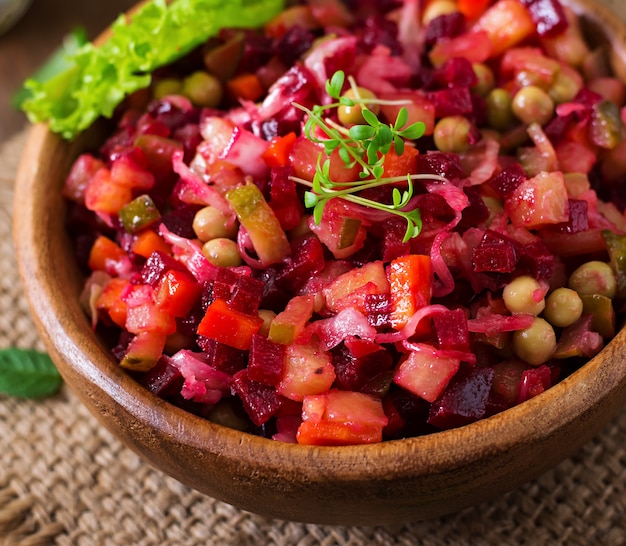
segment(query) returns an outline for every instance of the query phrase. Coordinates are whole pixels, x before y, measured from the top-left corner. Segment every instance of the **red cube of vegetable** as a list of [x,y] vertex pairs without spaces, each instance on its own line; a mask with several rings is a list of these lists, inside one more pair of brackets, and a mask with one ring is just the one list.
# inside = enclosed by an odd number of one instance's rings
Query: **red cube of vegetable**
[[250,346],[253,337],[262,326],[263,321],[260,317],[250,315],[231,309],[223,299],[217,299],[209,305],[204,316],[197,329],[198,334],[238,349],[247,350]]
[[297,437],[297,443],[311,445],[340,445],[373,443],[382,441],[382,431],[388,421],[379,398],[360,393],[333,389],[320,395],[306,396],[303,401],[303,421],[298,430]]
[[248,377],[252,380],[270,386],[276,386],[282,378],[284,365],[285,349],[285,345],[271,341],[265,337],[257,334],[253,336],[249,354],[248,368]]
[[435,356],[426,351],[412,351],[401,363],[395,373],[393,380],[398,385],[429,402],[433,402],[439,397],[459,368],[460,359]]

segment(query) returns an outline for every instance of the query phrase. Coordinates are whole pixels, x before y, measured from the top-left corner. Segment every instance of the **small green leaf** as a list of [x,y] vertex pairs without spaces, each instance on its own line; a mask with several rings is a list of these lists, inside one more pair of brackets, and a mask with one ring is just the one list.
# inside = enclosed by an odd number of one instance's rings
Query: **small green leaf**
[[389,147],[393,141],[393,133],[391,128],[387,125],[381,124],[378,130],[377,136],[379,140],[380,148],[384,146]]
[[377,116],[370,110],[366,108],[362,108],[362,115],[364,119],[367,123],[373,127],[378,127],[382,124],[381,123]]
[[394,188],[392,192],[393,205],[396,209],[400,207],[402,201],[402,197],[398,188]]
[[321,223],[323,212],[326,202],[321,200],[315,205],[313,212],[313,217],[316,224],[318,225]]
[[345,79],[345,75],[343,71],[339,70],[340,71],[335,72],[330,81],[327,81],[326,86],[326,90],[329,96],[336,99],[340,97],[343,87]]
[[339,101],[340,105],[352,107],[355,106],[355,102],[351,98],[344,96],[340,96]]
[[324,142],[324,148],[326,153],[329,154],[333,152],[340,144],[340,142],[339,141],[335,139],[331,139]]
[[326,160],[322,165],[321,170],[321,172],[326,180],[330,179],[329,178],[330,168],[330,160]]
[[405,143],[403,138],[396,134],[395,136],[394,134],[394,150],[397,156],[401,156],[403,154],[405,146]]
[[306,191],[304,194],[304,203],[306,208],[314,208],[317,204],[319,200],[319,196],[316,194],[310,191]]
[[377,165],[373,167],[372,172],[374,176],[376,179],[380,179],[383,175],[384,173],[384,169],[382,165]]
[[350,128],[349,133],[350,137],[356,140],[366,140],[371,138],[375,135],[376,131],[374,128],[369,125],[355,125]]
[[345,147],[341,147],[343,148],[340,148],[338,153],[344,164],[348,165],[353,162],[352,161],[352,157],[350,155],[349,151]]
[[408,112],[407,108],[403,106],[399,110],[394,126],[395,130],[399,130],[405,126],[408,120]]
[[422,137],[425,131],[425,126],[423,122],[416,122],[407,128],[399,132],[401,136],[409,140],[415,140]]
[[35,350],[10,348],[0,350],[0,391],[11,396],[26,398],[41,398],[56,393],[62,383],[62,378],[48,355]]

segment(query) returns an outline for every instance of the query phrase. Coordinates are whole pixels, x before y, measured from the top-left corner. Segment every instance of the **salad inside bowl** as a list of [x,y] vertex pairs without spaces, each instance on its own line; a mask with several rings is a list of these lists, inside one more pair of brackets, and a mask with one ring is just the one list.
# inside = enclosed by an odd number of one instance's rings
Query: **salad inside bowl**
[[[417,2],[348,2],[313,0],[289,6],[253,30],[229,24],[175,62],[159,65],[150,78],[134,70],[139,88],[114,108],[108,103],[113,122],[92,141],[93,130],[65,144],[39,125],[30,144],[39,161],[55,159],[56,204],[64,197],[67,215],[35,224],[33,215],[44,196],[34,185],[44,175],[24,162],[16,203],[30,190],[37,196],[32,209],[17,217],[16,236],[24,280],[32,294],[45,292],[44,305],[33,305],[62,372],[109,427],[149,459],[191,485],[246,508],[295,519],[343,522],[395,521],[457,509],[475,489],[479,500],[539,473],[590,436],[623,402],[624,378],[614,339],[626,291],[623,139],[624,84],[610,72],[602,48],[586,41],[577,14],[587,3],[517,1],[428,3],[422,11]],[[73,109],[50,108],[43,83],[29,106],[33,118],[61,111],[48,125],[71,139],[95,116],[96,93],[69,86]],[[71,287],[60,283],[57,252],[77,262]],[[68,304],[80,326],[61,336]],[[27,250],[36,234],[50,244],[33,255]],[[155,4],[132,19],[148,21]]]

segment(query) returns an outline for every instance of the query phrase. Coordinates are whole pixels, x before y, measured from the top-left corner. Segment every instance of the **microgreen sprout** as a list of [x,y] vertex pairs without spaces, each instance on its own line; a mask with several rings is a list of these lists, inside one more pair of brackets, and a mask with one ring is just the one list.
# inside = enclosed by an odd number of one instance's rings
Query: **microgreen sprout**
[[[297,103],[293,104],[308,115],[303,134],[311,141],[321,145],[328,156],[336,150],[346,168],[360,167],[359,180],[347,182],[336,182],[330,179],[330,159],[323,160],[320,153],[313,182],[294,177],[296,182],[309,186],[312,190],[305,192],[305,207],[313,209],[314,222],[320,223],[325,205],[331,199],[340,198],[359,205],[398,215],[405,219],[407,223],[404,242],[420,234],[421,228],[421,215],[417,208],[407,209],[413,196],[415,179],[433,179],[432,175],[410,174],[398,177],[384,177],[385,158],[392,146],[397,156],[404,154],[406,142],[416,140],[424,134],[425,126],[421,121],[407,126],[408,118],[407,101],[385,101],[374,98],[361,98],[354,79],[348,78],[354,97],[344,96],[345,73],[338,70],[326,83],[326,93],[335,101],[325,105],[317,105],[310,109]],[[357,124],[347,128],[326,117],[327,111],[344,106],[353,107],[360,106],[364,124]],[[406,189],[393,188],[391,204],[382,203],[358,195],[361,191],[389,184],[397,184],[407,182]],[[394,122],[390,124],[383,123],[367,105],[388,104],[401,106]]]

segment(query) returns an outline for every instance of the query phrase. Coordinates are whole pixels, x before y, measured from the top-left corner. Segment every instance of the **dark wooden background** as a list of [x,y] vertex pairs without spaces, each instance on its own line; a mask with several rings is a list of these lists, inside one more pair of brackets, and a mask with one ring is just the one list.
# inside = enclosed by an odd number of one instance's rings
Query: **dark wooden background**
[[27,123],[25,115],[11,107],[11,98],[23,81],[31,75],[60,44],[64,36],[78,26],[83,27],[91,39],[112,22],[118,15],[134,4],[135,0],[34,0],[30,8],[19,22],[6,33],[0,36],[0,143],[4,141],[23,128]]

